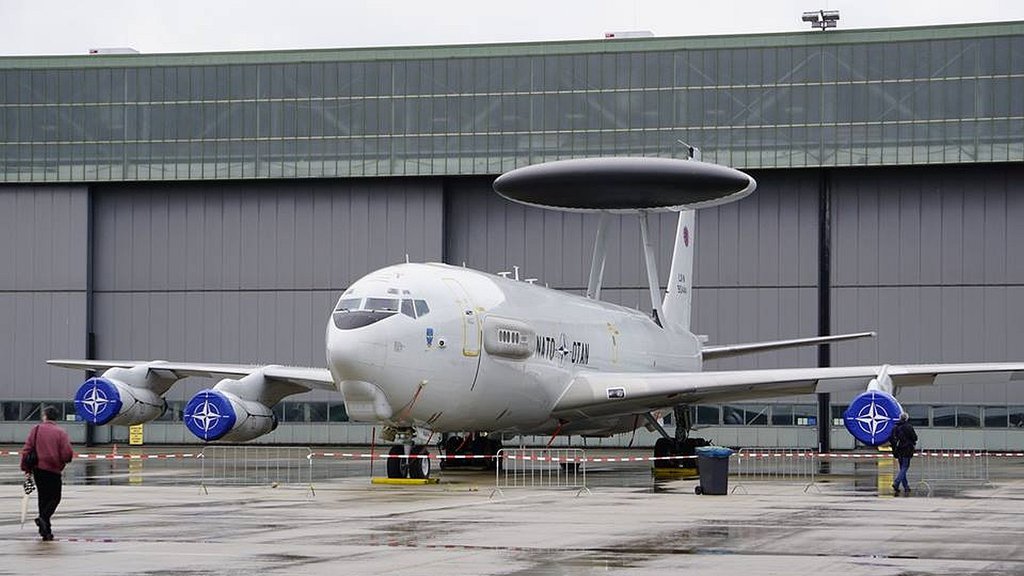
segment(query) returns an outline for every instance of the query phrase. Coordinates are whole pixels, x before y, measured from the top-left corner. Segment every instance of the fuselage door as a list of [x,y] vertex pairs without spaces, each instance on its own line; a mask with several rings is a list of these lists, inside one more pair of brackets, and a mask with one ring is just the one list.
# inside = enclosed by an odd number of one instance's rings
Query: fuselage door
[[481,335],[479,317],[476,307],[468,292],[461,283],[452,278],[444,278],[445,283],[453,293],[457,305],[461,310],[463,333],[463,355],[469,357],[479,357],[481,345]]

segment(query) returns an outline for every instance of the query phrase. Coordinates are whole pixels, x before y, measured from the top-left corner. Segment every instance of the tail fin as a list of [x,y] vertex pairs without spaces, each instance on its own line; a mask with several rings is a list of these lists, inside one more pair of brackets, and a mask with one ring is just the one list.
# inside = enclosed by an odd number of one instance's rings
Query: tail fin
[[667,292],[663,301],[663,310],[666,322],[666,327],[676,330],[690,330],[690,326],[692,291],[692,280],[694,260],[694,244],[695,210],[682,210],[679,215]]

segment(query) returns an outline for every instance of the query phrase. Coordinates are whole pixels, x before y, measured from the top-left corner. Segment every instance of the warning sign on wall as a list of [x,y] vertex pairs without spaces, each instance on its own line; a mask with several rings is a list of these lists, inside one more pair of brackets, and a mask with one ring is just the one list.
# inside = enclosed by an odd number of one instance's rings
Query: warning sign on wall
[[133,446],[139,445],[143,445],[143,424],[131,426],[129,428],[129,444]]

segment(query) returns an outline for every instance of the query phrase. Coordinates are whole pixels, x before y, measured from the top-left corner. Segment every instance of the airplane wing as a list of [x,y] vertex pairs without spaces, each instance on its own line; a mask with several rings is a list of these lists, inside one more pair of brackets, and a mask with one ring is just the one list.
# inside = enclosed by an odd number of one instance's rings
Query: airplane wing
[[650,411],[683,403],[722,402],[845,390],[864,390],[870,380],[887,371],[894,388],[949,383],[985,384],[1024,380],[1024,363],[974,363],[956,364],[896,365],[695,372],[635,372],[631,373],[583,372],[575,377],[552,409],[555,416],[569,418],[606,416]]
[[67,368],[94,371],[116,368],[132,369],[141,366],[147,366],[150,372],[166,378],[177,379],[192,376],[211,378],[224,377],[244,377],[262,369],[264,377],[270,380],[291,384],[310,389],[321,389],[338,391],[329,371],[325,368],[300,367],[272,365],[209,364],[205,363],[150,361],[75,360],[55,359],[46,361],[51,365]]

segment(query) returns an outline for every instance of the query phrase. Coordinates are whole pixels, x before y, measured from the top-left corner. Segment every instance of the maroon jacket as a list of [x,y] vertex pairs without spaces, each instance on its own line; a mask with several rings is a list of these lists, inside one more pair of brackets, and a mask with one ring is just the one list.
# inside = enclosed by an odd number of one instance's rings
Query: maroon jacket
[[[60,473],[73,457],[73,450],[69,440],[68,433],[51,421],[44,421],[33,428],[28,437],[21,453],[25,454],[34,447],[38,457],[37,468],[54,473]],[[31,472],[23,468],[23,472]]]

